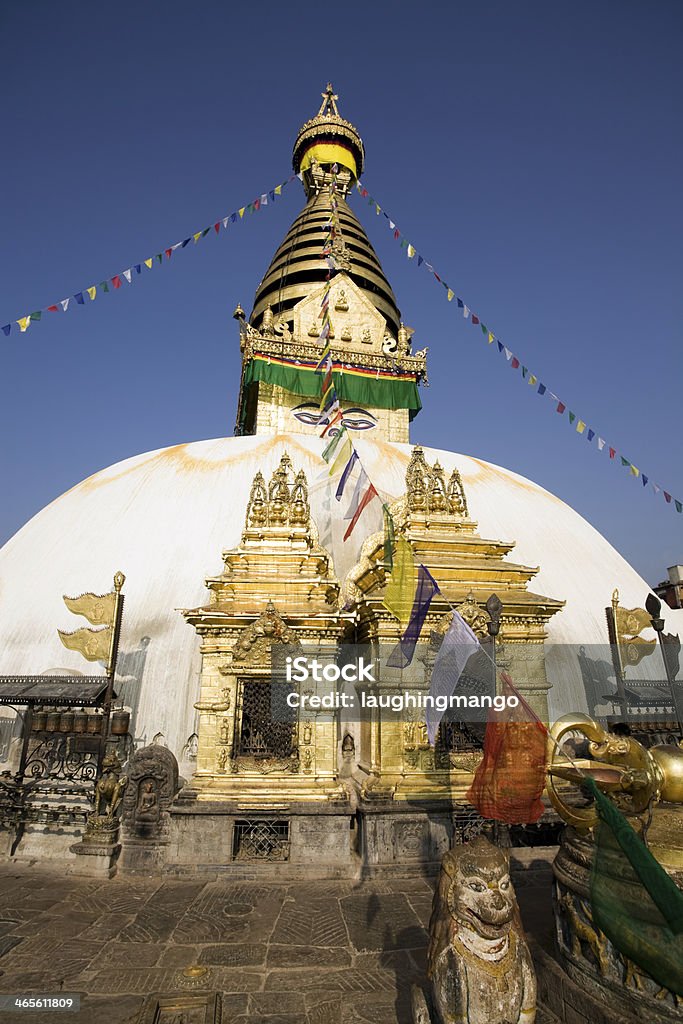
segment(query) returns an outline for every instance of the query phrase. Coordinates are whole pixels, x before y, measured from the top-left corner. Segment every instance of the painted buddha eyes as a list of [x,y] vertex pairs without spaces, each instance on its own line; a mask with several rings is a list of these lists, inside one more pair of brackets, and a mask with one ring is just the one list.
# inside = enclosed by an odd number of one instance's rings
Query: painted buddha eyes
[[[344,411],[344,422],[348,429],[359,431],[373,429],[377,423],[376,418],[366,410],[359,407],[354,407]],[[315,426],[319,423],[319,412],[317,403],[303,403],[292,410],[292,414],[298,421],[307,425]],[[329,437],[334,436],[339,430],[334,427],[329,433]],[[324,426],[328,420],[324,419],[320,421],[320,425]]]

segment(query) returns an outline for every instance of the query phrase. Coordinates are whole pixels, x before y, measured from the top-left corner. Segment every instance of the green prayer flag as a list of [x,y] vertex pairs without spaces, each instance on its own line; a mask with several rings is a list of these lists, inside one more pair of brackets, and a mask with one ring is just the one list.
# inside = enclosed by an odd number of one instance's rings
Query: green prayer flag
[[657,983],[679,995],[683,995],[683,894],[618,809],[599,789],[592,778],[586,778],[585,785],[593,795],[600,820],[591,870],[590,890],[593,921],[621,953],[650,975]]
[[100,283],[100,287],[103,291],[104,292],[109,292],[108,282],[104,281]]
[[678,513],[679,513],[683,512],[683,504],[681,501],[674,499],[675,506]]
[[625,467],[630,466],[630,465],[629,461],[625,458],[626,457],[620,456],[622,466]]
[[329,463],[334,455],[339,445],[344,438],[347,432],[347,427],[344,424],[339,431],[332,439],[322,452],[322,456],[325,461]]
[[383,557],[385,572],[391,572],[393,569],[393,555],[395,543],[395,534],[393,518],[386,503],[383,507],[384,517],[384,552]]
[[42,315],[42,311],[37,311],[30,314],[30,320],[33,321],[38,321],[40,320]]
[[570,423],[573,423],[576,417],[574,413],[570,411],[568,415],[569,415],[569,419]]

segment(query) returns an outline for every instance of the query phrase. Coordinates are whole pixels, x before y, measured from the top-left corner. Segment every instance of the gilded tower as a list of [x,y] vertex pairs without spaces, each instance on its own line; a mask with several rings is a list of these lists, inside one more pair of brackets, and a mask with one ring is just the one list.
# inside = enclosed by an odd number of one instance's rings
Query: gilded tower
[[[240,323],[242,370],[236,434],[315,433],[321,378],[314,370],[320,358],[321,302],[329,287],[330,335],[334,382],[350,430],[370,430],[370,436],[397,442],[409,442],[409,422],[422,407],[417,386],[426,380],[426,350],[414,351],[410,329],[403,324],[396,300],[369,239],[346,200],[364,168],[364,147],[357,129],[338,114],[336,95],[328,84],[319,112],[300,128],[293,148],[293,166],[303,183],[307,201],[271,261],[255,295],[253,308],[248,321],[239,305],[235,314]],[[336,226],[328,261],[322,258],[334,213]]]

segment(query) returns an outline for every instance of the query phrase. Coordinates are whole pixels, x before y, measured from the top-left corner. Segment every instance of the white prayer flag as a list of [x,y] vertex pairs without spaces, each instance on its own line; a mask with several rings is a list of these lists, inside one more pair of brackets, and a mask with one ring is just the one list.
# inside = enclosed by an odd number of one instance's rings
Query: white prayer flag
[[[471,656],[480,650],[480,644],[474,632],[458,612],[454,610],[452,621],[439,649],[432,672],[429,693],[431,697],[451,697]],[[429,741],[433,746],[444,711],[434,706],[426,708],[425,716]]]

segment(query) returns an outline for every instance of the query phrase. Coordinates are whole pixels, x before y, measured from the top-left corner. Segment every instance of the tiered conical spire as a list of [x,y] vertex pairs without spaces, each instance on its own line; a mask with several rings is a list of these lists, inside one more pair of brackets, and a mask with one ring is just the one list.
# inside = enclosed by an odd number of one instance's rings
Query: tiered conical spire
[[396,338],[400,323],[400,313],[392,290],[362,226],[346,202],[346,196],[362,171],[364,162],[363,144],[356,127],[338,114],[337,96],[328,83],[318,115],[304,124],[298,133],[293,152],[293,165],[296,172],[301,174],[308,201],[275,254],[256,293],[250,324],[258,329],[269,306],[277,320],[286,320],[293,307],[326,279],[328,268],[321,255],[328,232],[332,212],[329,188],[334,176],[338,206],[338,220],[347,262],[343,268],[386,320],[390,331]]

